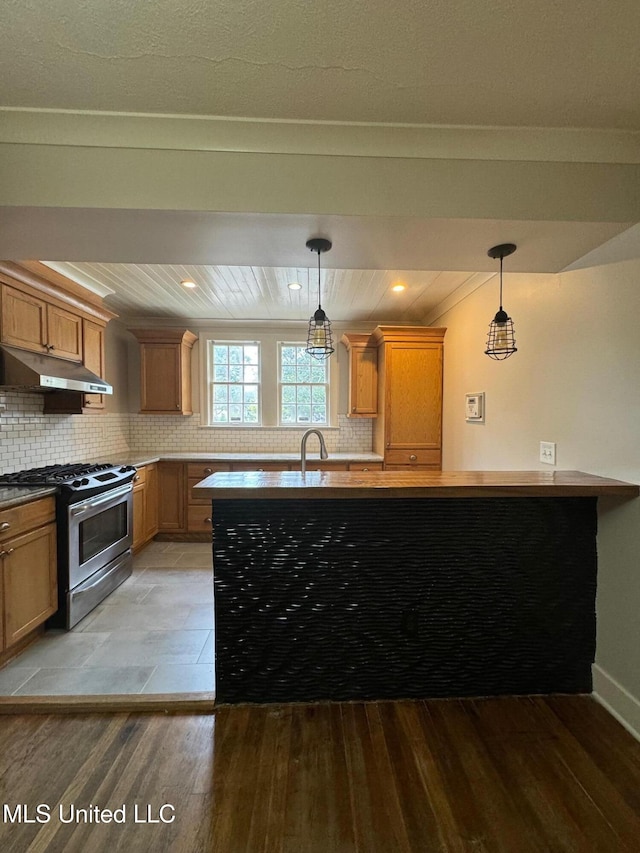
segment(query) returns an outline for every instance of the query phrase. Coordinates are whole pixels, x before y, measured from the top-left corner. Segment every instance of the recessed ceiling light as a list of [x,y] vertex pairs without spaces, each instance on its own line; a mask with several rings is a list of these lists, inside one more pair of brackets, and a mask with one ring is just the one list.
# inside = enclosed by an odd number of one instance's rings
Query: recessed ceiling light
[[395,284],[394,284],[391,289],[395,292],[400,292],[405,290],[407,286],[403,283],[399,282]]
[[297,282],[292,282],[288,284],[288,288],[295,291],[300,290],[302,289],[302,285]]
[[189,279],[185,279],[180,282],[181,285],[186,288],[192,289],[197,287],[196,283],[193,280]]

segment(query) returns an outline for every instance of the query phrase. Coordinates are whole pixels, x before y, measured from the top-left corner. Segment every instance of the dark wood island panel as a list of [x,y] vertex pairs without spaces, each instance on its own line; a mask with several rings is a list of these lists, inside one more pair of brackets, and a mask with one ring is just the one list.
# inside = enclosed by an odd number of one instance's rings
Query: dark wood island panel
[[[255,486],[255,475],[245,475],[244,493],[232,474],[215,474],[202,484],[213,497],[217,701],[222,703],[417,698],[519,694],[590,693],[595,644],[596,537],[596,488],[618,490],[616,494],[638,494],[638,487],[583,475],[584,495],[555,496],[547,483],[527,484],[521,473],[509,484],[515,496],[506,496],[495,475],[485,473],[482,484],[466,488],[467,497],[436,495],[438,487],[425,484],[432,476],[415,474],[413,486],[397,485],[397,474],[367,474],[360,486],[337,482],[335,474],[317,477],[333,486],[304,484],[292,485],[285,475],[263,474],[263,478],[283,477],[279,498],[276,485]],[[542,495],[520,495],[522,488],[546,489]],[[473,494],[475,489],[494,489],[491,496]],[[338,500],[333,491],[348,493],[349,500]],[[581,477],[567,477],[577,489]]]

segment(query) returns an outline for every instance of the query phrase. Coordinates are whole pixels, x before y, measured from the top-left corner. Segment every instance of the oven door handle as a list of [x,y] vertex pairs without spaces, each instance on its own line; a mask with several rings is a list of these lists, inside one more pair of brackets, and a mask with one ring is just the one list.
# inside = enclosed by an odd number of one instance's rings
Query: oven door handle
[[87,502],[70,508],[71,515],[75,516],[111,501],[132,491],[132,484],[129,483],[125,485],[111,490]]

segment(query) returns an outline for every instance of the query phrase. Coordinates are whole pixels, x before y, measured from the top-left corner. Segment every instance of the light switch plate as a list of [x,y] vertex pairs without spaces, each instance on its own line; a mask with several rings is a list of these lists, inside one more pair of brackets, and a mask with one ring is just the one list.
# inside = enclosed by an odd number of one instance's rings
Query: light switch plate
[[539,461],[543,463],[554,465],[556,464],[556,443],[554,442],[540,441],[539,457]]

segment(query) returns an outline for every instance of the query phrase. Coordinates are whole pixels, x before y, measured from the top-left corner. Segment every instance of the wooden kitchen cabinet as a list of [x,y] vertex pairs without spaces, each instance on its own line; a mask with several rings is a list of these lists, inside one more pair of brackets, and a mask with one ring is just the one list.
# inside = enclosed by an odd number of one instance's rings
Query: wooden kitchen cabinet
[[134,552],[139,550],[158,533],[158,489],[157,466],[154,462],[147,465],[138,467],[133,482],[133,542],[132,547]]
[[158,533],[185,533],[187,528],[186,497],[187,480],[186,475],[186,465],[181,462],[164,461],[157,463],[158,499],[157,505],[158,511]]
[[140,343],[140,365],[141,369],[140,382],[140,413],[168,415],[192,415],[191,360],[192,348],[198,337],[186,329],[165,328],[131,330]]
[[376,418],[378,413],[378,350],[376,345],[368,334],[345,333],[342,337],[341,341],[347,349],[349,356],[349,399],[347,417],[354,418]]
[[191,462],[186,465],[187,485],[187,529],[189,533],[205,533],[211,535],[212,529],[212,507],[211,500],[200,496],[192,490],[194,486],[211,474],[220,471],[229,471],[233,469],[230,463],[206,462]]
[[[99,377],[105,377],[105,345],[104,341],[106,324],[83,319],[83,362],[86,368],[91,371]],[[104,395],[96,393],[83,394],[83,405],[93,410],[104,410]]]
[[78,315],[29,294],[9,285],[3,284],[1,297],[2,305],[2,330],[1,337],[3,343],[37,352],[48,353],[57,357],[82,362],[82,318]]
[[384,467],[423,468],[436,470],[441,469],[442,433],[443,342],[446,328],[378,326],[371,335],[378,348],[378,389],[379,413],[373,427],[373,447],[375,452],[384,455]]
[[0,288],[1,310],[1,327],[0,340],[5,344],[38,352],[46,352],[47,336],[47,326],[46,305],[44,301],[6,284],[2,284]]
[[48,497],[0,512],[0,602],[2,614],[2,650],[8,649],[33,631],[58,609],[55,508],[55,500]]
[[[104,331],[107,323],[117,315],[104,308],[101,298],[39,262],[31,261],[14,262],[0,260],[0,342],[19,348],[81,363],[100,377],[104,377]],[[83,394],[79,391],[55,390],[44,395],[44,413],[77,414],[103,410],[105,397],[99,394]]]

